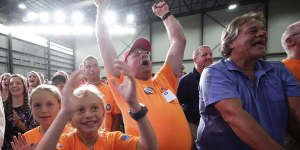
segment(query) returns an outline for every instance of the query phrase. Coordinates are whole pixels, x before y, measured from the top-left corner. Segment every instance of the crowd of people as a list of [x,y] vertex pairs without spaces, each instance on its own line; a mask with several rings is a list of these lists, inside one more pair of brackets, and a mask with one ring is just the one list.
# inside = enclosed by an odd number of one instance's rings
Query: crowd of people
[[119,60],[103,17],[109,6],[109,0],[94,0],[97,8],[96,29],[96,37],[108,80],[104,80],[100,76],[100,69],[97,58],[93,56],[88,56],[83,59],[79,70],[74,72],[70,77],[63,71],[56,72],[49,82],[45,82],[42,74],[34,71],[29,72],[27,78],[18,74],[3,73],[0,77],[0,87],[2,102],[0,106],[0,144],[3,150],[48,150],[58,149],[67,150],[121,150],[216,150],[248,150],[252,149],[259,150],[299,150],[300,137],[300,21],[289,25],[282,35],[281,42],[287,54],[287,58],[281,61],[267,61],[263,59],[266,54],[268,40],[264,17],[261,13],[248,13],[237,17],[231,21],[223,32],[221,38],[221,52],[223,59],[213,63],[212,51],[209,46],[203,45],[196,49],[193,54],[194,67],[192,72],[184,75],[183,57],[186,45],[186,40],[182,26],[171,13],[166,2],[155,3],[152,8],[154,14],[161,18],[166,29],[170,46],[165,61],[160,70],[153,75],[150,55],[152,50],[150,42],[144,38],[137,39],[130,48],[123,54],[123,59]]

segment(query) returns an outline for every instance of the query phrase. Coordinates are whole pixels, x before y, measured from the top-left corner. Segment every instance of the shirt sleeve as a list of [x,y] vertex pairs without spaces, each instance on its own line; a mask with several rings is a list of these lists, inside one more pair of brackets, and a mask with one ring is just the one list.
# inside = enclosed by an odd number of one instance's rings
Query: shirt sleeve
[[114,132],[113,136],[109,137],[114,141],[110,141],[113,143],[114,150],[136,150],[136,147],[139,139],[138,137],[125,134],[123,134],[120,132]]
[[284,64],[280,63],[281,67],[280,65],[281,71],[281,78],[284,84],[284,90],[286,94],[287,97],[300,96],[300,87],[298,82],[292,73],[286,68]]
[[175,93],[177,93],[178,81],[178,79],[173,72],[171,68],[167,62],[165,62],[161,69],[158,72],[155,76],[154,78],[164,78],[166,82],[168,82],[169,85],[172,86],[173,89]]
[[0,148],[2,147],[4,138],[5,128],[5,117],[3,105],[1,95],[0,98],[0,102],[1,100],[0,105]]
[[209,68],[205,68],[201,75],[199,86],[199,97],[204,103],[205,107],[207,107],[210,105],[222,100],[232,98],[240,98],[240,96],[238,92],[236,83],[234,81],[235,77],[230,76],[224,72],[220,70],[213,68],[207,67]]
[[70,148],[68,140],[68,135],[64,135],[62,136],[61,136],[57,144],[56,149],[59,150],[70,150]]

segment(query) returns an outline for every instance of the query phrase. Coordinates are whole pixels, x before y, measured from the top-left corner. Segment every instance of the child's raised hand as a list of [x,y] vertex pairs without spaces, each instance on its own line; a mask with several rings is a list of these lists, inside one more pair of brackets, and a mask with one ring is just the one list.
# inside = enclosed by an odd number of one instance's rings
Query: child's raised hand
[[114,79],[110,79],[113,84],[119,93],[127,103],[130,106],[136,105],[137,104],[136,93],[136,83],[133,74],[128,65],[123,62],[119,60],[115,60],[115,67],[119,72],[124,73],[124,81],[120,84],[117,83]]
[[18,133],[18,139],[15,135],[13,138],[13,142],[11,142],[11,147],[12,145],[13,150],[30,150],[35,149],[35,148],[37,145],[38,144],[28,145],[26,141],[25,136],[20,133]]
[[76,100],[79,98],[75,96],[74,97],[73,91],[74,93],[74,88],[75,90],[78,86],[81,80],[83,79],[82,70],[79,70],[72,74],[71,78],[69,79],[65,85],[63,90],[62,101],[62,111],[66,111],[67,113],[72,114],[76,109]]

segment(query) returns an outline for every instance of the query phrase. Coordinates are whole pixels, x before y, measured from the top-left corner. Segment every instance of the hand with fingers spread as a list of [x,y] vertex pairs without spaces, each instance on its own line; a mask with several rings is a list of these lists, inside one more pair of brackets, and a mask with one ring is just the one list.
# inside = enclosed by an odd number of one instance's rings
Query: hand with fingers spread
[[81,71],[76,71],[72,76],[67,82],[64,87],[63,91],[62,100],[62,106],[61,110],[67,112],[68,115],[69,113],[69,117],[76,109],[76,99],[77,101],[78,97],[74,96],[73,91],[74,93],[74,89],[76,89],[81,79],[83,78],[82,71],[80,70]]
[[138,104],[136,97],[136,83],[133,74],[128,65],[123,62],[119,60],[115,60],[115,68],[119,71],[123,73],[124,73],[124,81],[120,84],[117,83],[114,79],[110,79],[119,93],[127,103],[130,107],[135,106]]
[[169,12],[169,8],[166,2],[165,1],[161,1],[163,2],[155,3],[152,7],[153,13],[157,16],[161,18],[167,13]]
[[12,145],[13,150],[31,150],[36,148],[37,144],[32,145],[28,145],[26,141],[25,136],[20,133],[18,133],[18,139],[15,135],[13,138],[13,142],[11,142],[11,147]]

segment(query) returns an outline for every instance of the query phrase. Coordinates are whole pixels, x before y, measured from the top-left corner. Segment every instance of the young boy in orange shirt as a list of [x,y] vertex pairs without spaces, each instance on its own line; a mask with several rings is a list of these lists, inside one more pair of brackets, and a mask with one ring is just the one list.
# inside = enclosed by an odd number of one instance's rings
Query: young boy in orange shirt
[[[34,89],[29,97],[29,104],[33,115],[35,119],[35,120],[41,125],[37,127],[28,131],[23,135],[19,134],[18,139],[14,136],[14,142],[11,142],[12,147],[14,150],[18,150],[27,147],[35,147],[39,143],[42,138],[44,134],[50,126],[53,121],[58,113],[61,107],[61,95],[59,89],[52,85],[48,85],[44,84],[40,85]],[[70,126],[66,126],[65,130],[64,128],[63,134],[69,132],[71,132],[72,128]]]
[[132,74],[127,65],[123,63],[124,64],[116,64],[116,67],[125,74],[125,81],[120,85],[113,81],[115,90],[118,90],[130,108],[130,114],[137,122],[140,133],[140,138],[123,134],[120,132],[103,132],[99,130],[104,118],[104,110],[102,97],[99,91],[92,85],[82,86],[74,91],[78,83],[81,79],[80,75],[81,71],[76,72],[67,83],[64,90],[63,95],[62,108],[58,115],[38,145],[37,150],[53,150],[57,144],[60,135],[66,123],[70,120],[73,127],[77,128],[76,132],[63,136],[59,145],[60,149],[67,150],[83,150],[87,149],[102,150],[129,150],[133,149],[142,150],[158,150],[158,143],[153,129],[149,121],[146,116],[147,108],[138,103],[136,97],[136,84]]

